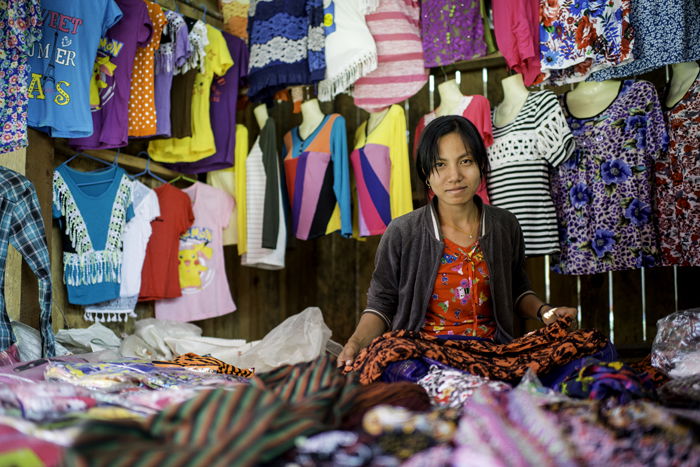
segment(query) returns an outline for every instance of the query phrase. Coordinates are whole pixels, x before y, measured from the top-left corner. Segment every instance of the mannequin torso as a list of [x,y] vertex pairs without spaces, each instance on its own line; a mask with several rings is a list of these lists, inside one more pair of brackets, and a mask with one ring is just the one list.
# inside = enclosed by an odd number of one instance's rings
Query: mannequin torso
[[471,99],[471,96],[464,96],[455,80],[453,79],[444,82],[437,86],[440,97],[440,106],[435,111],[436,116],[440,116],[461,114],[461,107],[466,99]]
[[381,122],[388,112],[390,107],[387,107],[386,109],[376,112],[370,114],[367,124],[367,134],[371,133]]
[[494,112],[493,124],[497,126],[503,126],[514,120],[526,101],[529,93],[523,82],[523,78],[521,74],[516,74],[503,79],[501,82],[504,93],[504,98],[502,102],[498,104]]
[[621,81],[609,80],[599,82],[580,82],[573,91],[566,92],[565,101],[570,114],[576,118],[589,118],[597,115],[608,107],[616,98],[622,85]]
[[266,104],[260,104],[254,108],[253,112],[257,123],[260,129],[263,128],[268,118],[268,114]]
[[671,65],[673,73],[669,85],[668,92],[666,96],[665,103],[666,107],[672,107],[682,99],[697,78],[700,71],[700,65],[695,62],[685,62]]
[[299,127],[299,136],[303,139],[307,139],[321,123],[325,116],[320,108],[318,99],[315,98],[308,101],[303,102],[301,106],[302,122]]

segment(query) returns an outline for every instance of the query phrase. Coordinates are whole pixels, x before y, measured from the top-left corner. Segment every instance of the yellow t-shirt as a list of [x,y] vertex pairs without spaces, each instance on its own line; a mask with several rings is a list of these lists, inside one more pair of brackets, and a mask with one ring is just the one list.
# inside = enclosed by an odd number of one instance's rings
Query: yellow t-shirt
[[192,137],[157,140],[150,142],[148,150],[152,159],[161,162],[194,162],[217,153],[210,120],[210,90],[214,75],[223,76],[232,65],[233,61],[222,33],[210,25],[206,25],[207,31],[208,44],[205,48],[205,70],[197,73],[194,84],[192,102]]

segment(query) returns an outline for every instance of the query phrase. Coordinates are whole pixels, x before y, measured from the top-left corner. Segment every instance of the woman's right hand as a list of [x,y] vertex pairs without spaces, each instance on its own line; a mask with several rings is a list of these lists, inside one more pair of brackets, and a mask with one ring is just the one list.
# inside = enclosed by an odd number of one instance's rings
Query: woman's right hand
[[370,344],[372,340],[382,334],[385,329],[385,323],[380,317],[373,313],[363,313],[353,335],[350,337],[337,358],[337,367],[340,368],[352,365],[360,350]]
[[360,347],[359,343],[349,340],[345,345],[339,355],[337,359],[337,367],[341,368],[352,365],[361,347]]

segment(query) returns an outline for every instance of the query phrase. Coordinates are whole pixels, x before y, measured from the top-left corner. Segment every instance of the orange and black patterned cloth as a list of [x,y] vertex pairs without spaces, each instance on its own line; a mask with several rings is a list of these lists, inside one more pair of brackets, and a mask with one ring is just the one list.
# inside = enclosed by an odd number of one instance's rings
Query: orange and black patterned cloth
[[210,356],[203,356],[193,353],[188,353],[181,355],[170,361],[153,361],[154,366],[163,367],[167,367],[186,368],[191,370],[225,374],[249,378],[254,375],[253,369],[241,369]]
[[384,370],[392,363],[413,358],[426,357],[478,376],[515,383],[531,368],[538,374],[543,374],[581,357],[589,356],[604,348],[608,342],[605,336],[598,330],[568,330],[573,321],[567,317],[506,344],[497,344],[482,340],[446,340],[426,333],[402,330],[388,332],[374,339],[370,345],[361,351],[351,366],[345,368],[345,372],[358,371],[360,383],[368,384],[379,380]]

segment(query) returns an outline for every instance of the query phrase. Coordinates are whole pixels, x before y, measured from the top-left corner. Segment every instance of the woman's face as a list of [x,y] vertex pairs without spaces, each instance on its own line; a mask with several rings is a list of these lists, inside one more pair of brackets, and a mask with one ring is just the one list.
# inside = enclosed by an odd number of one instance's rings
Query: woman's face
[[441,137],[438,141],[438,158],[435,166],[428,177],[428,181],[432,190],[440,202],[452,205],[464,204],[470,202],[478,189],[481,182],[481,174],[476,160],[469,150],[458,133],[452,132]]

